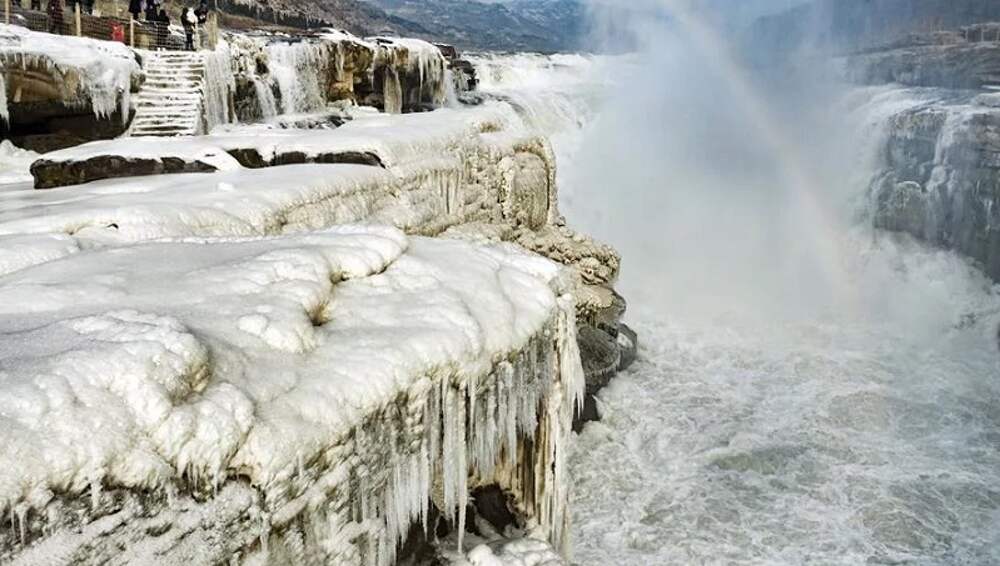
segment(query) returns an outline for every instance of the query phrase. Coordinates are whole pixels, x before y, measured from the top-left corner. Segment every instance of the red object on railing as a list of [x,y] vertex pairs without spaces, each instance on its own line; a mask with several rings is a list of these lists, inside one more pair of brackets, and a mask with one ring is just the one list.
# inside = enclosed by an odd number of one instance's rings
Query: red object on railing
[[121,23],[117,22],[113,22],[111,25],[111,40],[124,43],[125,39],[125,34],[124,27]]

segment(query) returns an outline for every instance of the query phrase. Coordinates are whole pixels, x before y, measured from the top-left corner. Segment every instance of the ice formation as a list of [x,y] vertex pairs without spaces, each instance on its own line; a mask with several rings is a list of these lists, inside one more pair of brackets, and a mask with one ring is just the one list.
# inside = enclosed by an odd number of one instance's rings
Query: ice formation
[[204,51],[205,67],[203,83],[203,114],[206,132],[210,132],[215,126],[231,123],[233,114],[230,103],[230,96],[235,90],[235,78],[233,73],[232,56],[229,45],[222,40],[214,51]]
[[0,72],[0,120],[5,126],[9,121],[9,111],[7,101],[5,73]]
[[491,546],[484,544],[478,546],[468,553],[468,560],[464,566],[565,566],[566,562],[547,542],[529,538],[525,538]]
[[[97,549],[65,544],[73,538],[50,535],[75,524],[64,498],[86,492],[96,518],[120,489],[212,494],[230,481],[247,483],[262,495],[249,512],[260,519],[261,549],[238,539],[203,549],[203,562],[249,551],[299,559],[304,551],[333,563],[389,564],[412,524],[428,521],[429,502],[462,524],[469,482],[498,482],[520,497],[531,518],[558,544],[566,528],[565,452],[573,403],[583,388],[575,337],[574,309],[561,268],[510,247],[482,247],[456,241],[407,238],[394,229],[341,227],[309,234],[268,239],[190,239],[76,254],[7,276],[0,284],[4,340],[0,345],[3,463],[0,474],[0,507],[14,520],[0,549],[49,533],[29,554],[80,560]],[[111,529],[110,540],[132,537],[126,524]],[[158,564],[182,563],[181,555],[158,555]],[[136,548],[130,558],[141,561],[143,549]]]
[[277,84],[281,95],[282,112],[288,114],[315,111],[324,107],[326,103],[323,89],[321,69],[327,64],[327,52],[325,44],[317,42],[300,41],[295,43],[276,42],[267,46],[268,61],[270,74]]
[[[384,110],[389,113],[400,113],[408,103],[413,104],[424,100],[439,106],[444,104],[447,94],[446,62],[438,47],[425,41],[411,38],[378,37],[370,39],[376,47],[372,72],[378,74],[383,86]],[[411,92],[404,88],[404,82],[400,76],[401,72],[416,80],[416,89]],[[377,84],[378,80],[372,79]]]
[[139,65],[132,51],[121,43],[33,32],[18,26],[0,25],[0,59],[9,75],[20,69],[40,68],[57,74],[53,79],[59,89],[68,88],[73,90],[67,94],[75,96],[79,100],[90,104],[96,117],[106,117],[121,109],[124,120],[128,115],[132,77],[139,72]]

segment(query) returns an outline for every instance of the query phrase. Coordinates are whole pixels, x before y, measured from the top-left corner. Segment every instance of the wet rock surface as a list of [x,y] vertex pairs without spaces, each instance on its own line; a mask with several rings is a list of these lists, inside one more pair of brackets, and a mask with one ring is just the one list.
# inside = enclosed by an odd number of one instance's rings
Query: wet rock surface
[[108,155],[110,156],[98,156],[85,160],[70,162],[54,162],[43,158],[31,165],[31,172],[35,180],[35,189],[45,189],[73,185],[104,179],[178,173],[200,173],[217,171],[216,167],[199,160],[187,160],[177,157],[167,157],[148,159]]
[[1000,82],[1000,42],[969,42],[956,38],[956,43],[941,45],[918,45],[901,47],[854,56],[849,59],[849,75],[852,80],[864,84],[883,84],[893,82],[911,86],[937,87],[963,89],[974,89]]
[[964,99],[939,103],[902,112],[891,119],[889,138],[885,148],[885,168],[873,183],[872,192],[876,204],[875,225],[881,228],[903,232],[950,249],[954,249],[976,260],[993,279],[1000,280],[1000,108],[981,105],[968,97]]

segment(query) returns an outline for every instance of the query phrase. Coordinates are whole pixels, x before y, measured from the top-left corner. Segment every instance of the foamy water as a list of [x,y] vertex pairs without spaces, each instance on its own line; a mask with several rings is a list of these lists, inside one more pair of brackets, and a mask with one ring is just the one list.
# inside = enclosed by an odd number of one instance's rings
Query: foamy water
[[[814,191],[812,203],[840,233],[832,236],[837,253],[819,270],[800,258],[823,251],[794,242],[795,230],[810,230],[793,207],[763,190],[775,177],[755,171],[754,137],[739,128],[739,108],[708,112],[697,91],[678,93],[680,81],[644,89],[628,100],[608,94],[609,75],[592,73],[603,63],[589,59],[555,67],[549,88],[537,59],[494,59],[484,88],[508,96],[537,127],[555,132],[564,210],[576,227],[599,235],[624,251],[623,287],[642,345],[639,361],[601,394],[603,422],[590,424],[574,443],[573,562],[582,566],[694,564],[1000,564],[1000,356],[996,329],[1000,321],[1000,291],[963,258],[865,227],[865,180],[878,163],[885,120],[895,112],[927,101],[929,93],[876,89],[854,90],[842,98],[846,137],[831,140],[830,151],[857,165]],[[562,98],[568,104],[594,102],[565,121],[566,111],[538,119],[562,94],[568,73],[577,72],[574,87],[593,91]],[[820,164],[819,172],[837,171],[836,165]],[[833,282],[816,275],[837,272]],[[686,170],[704,164],[714,171]]]
[[915,310],[908,325],[892,319],[834,320],[772,325],[723,319],[712,321],[673,320],[637,314],[643,346],[639,362],[601,394],[604,422],[590,425],[575,444],[574,559],[578,564],[1000,564],[1000,393],[996,330],[1000,298],[974,270],[956,257],[884,238],[868,244],[870,274],[892,287],[899,305],[886,305],[883,314],[905,305]]

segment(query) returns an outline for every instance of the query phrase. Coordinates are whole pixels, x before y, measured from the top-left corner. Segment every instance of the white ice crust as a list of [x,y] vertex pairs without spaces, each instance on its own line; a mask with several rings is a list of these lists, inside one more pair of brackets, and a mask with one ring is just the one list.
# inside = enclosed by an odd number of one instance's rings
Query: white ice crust
[[[128,108],[131,77],[140,71],[139,65],[133,52],[122,43],[69,36],[59,36],[31,31],[23,27],[0,24],[0,61],[9,66],[22,65],[39,65],[65,73],[73,71],[79,74],[78,94],[88,98],[96,115],[102,117],[111,115],[115,110]],[[0,102],[0,117],[4,105]],[[127,117],[127,111],[122,114]]]
[[[103,486],[162,489],[176,481],[219,487],[230,476],[246,477],[274,502],[292,497],[306,486],[301,469],[344,441],[345,436],[402,395],[434,388],[487,375],[498,361],[526,347],[561,312],[571,320],[572,304],[561,296],[560,267],[510,247],[479,247],[461,241],[409,238],[392,228],[343,226],[309,234],[272,238],[181,239],[75,254],[0,278],[0,445],[0,508],[23,520],[32,508],[41,507],[57,493],[99,493]],[[404,483],[416,493],[397,495],[416,504],[388,517],[388,540],[396,540],[427,504],[430,470],[417,467]],[[453,461],[454,443],[444,453],[446,502],[464,507],[465,457]],[[579,393],[578,366],[568,357],[554,367],[564,367],[568,389],[550,403],[570,400]],[[497,453],[471,451],[467,460],[482,469]],[[444,423],[445,444],[458,435]]]
[[249,148],[257,150],[266,160],[278,153],[297,151],[313,157],[321,153],[344,151],[370,152],[378,156],[384,166],[389,167],[420,159],[430,154],[440,154],[442,150],[482,131],[496,129],[508,119],[497,110],[489,108],[474,112],[441,109],[434,112],[399,115],[371,114],[363,115],[334,130],[309,130],[283,129],[264,124],[233,127],[209,136],[169,138],[132,138],[98,141],[46,154],[44,159],[55,162],[76,161],[100,155],[114,155],[130,158],[156,159],[165,156],[174,156],[190,161],[200,160],[221,170],[238,168],[239,164],[225,152],[232,149]]
[[[30,166],[40,155],[32,151],[19,148],[8,140],[1,140],[0,145],[0,191],[7,190],[13,187],[20,188],[23,184],[32,182],[32,177],[29,171]],[[0,74],[0,83],[2,83],[2,74]],[[2,84],[0,84],[0,91],[2,91]]]

